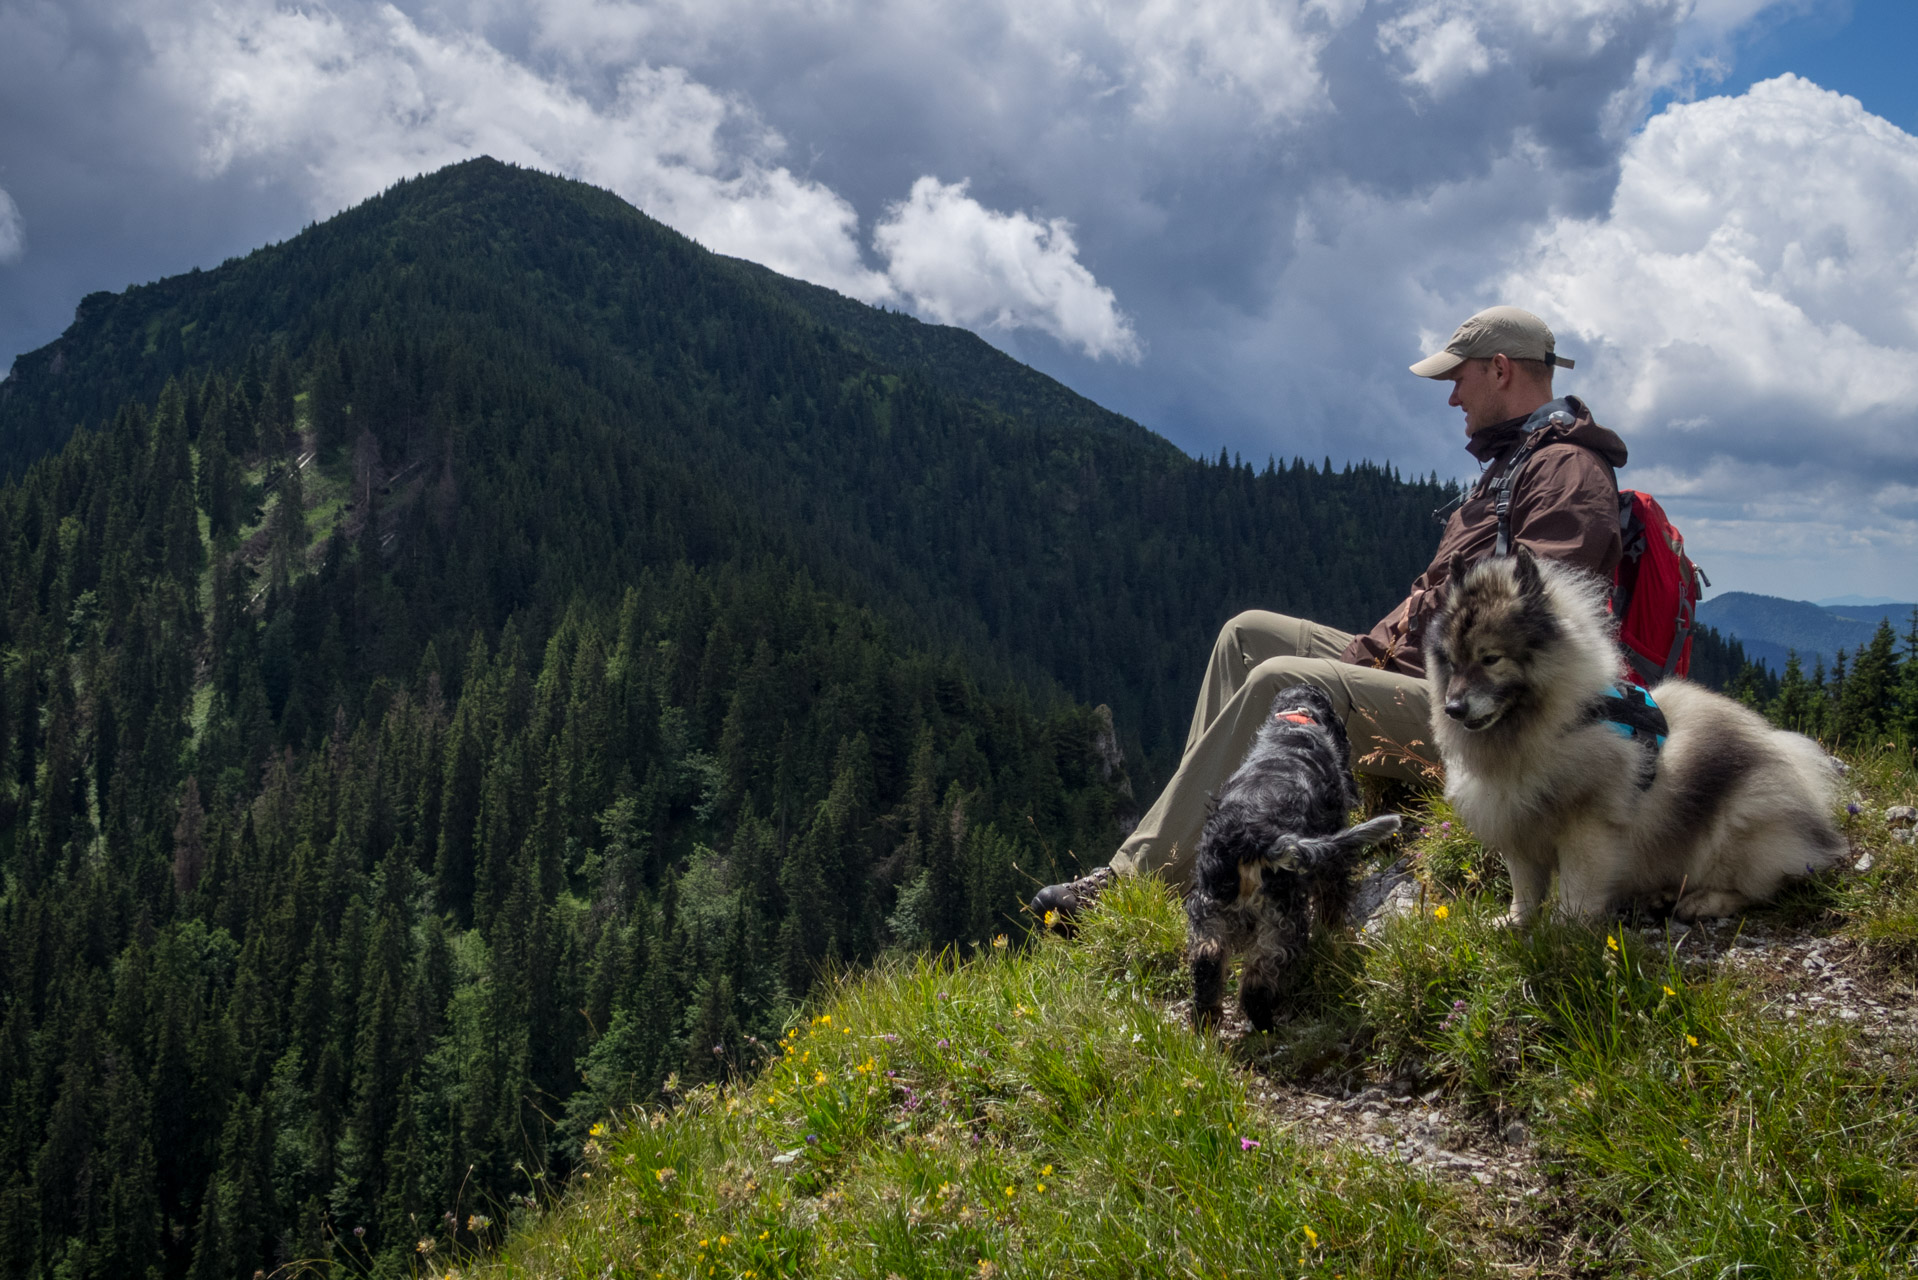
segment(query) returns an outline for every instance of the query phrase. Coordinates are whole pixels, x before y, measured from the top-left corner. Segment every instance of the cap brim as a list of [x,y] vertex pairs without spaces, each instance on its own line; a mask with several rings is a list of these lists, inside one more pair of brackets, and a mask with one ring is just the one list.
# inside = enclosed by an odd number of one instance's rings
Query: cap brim
[[1449,351],[1440,351],[1408,367],[1417,376],[1436,379],[1445,377],[1464,363],[1466,358]]

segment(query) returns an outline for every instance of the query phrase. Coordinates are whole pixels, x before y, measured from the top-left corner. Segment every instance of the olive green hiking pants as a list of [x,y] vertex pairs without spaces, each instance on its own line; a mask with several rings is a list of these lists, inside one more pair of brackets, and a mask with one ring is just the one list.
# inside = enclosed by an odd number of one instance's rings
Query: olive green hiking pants
[[1421,759],[1430,759],[1426,682],[1406,675],[1337,661],[1352,635],[1326,626],[1265,611],[1249,611],[1232,618],[1219,633],[1204,677],[1181,762],[1157,799],[1111,861],[1112,868],[1124,874],[1156,873],[1182,891],[1189,885],[1197,840],[1206,819],[1210,795],[1237,769],[1280,688],[1305,683],[1325,691],[1346,723],[1357,771],[1405,781],[1419,780]]

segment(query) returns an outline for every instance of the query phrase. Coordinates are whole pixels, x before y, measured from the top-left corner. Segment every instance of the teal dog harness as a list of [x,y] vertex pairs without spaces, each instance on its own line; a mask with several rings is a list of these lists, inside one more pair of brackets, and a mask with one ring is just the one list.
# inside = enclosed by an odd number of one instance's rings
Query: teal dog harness
[[1589,713],[1590,719],[1643,746],[1647,752],[1646,766],[1642,769],[1638,785],[1641,790],[1649,788],[1656,774],[1657,755],[1665,743],[1669,732],[1667,719],[1649,693],[1638,685],[1620,684],[1594,704]]

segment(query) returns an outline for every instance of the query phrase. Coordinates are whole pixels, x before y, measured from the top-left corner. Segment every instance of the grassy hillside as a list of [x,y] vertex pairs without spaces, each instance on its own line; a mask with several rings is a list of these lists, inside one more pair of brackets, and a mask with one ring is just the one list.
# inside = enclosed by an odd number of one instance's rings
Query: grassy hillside
[[[951,1276],[1908,1275],[1918,1256],[1918,992],[1918,856],[1890,839],[1884,808],[1918,799],[1909,763],[1887,756],[1857,762],[1848,831],[1870,868],[1807,885],[1746,920],[1683,931],[1650,924],[1501,930],[1491,918],[1503,904],[1482,851],[1432,808],[1410,850],[1425,890],[1418,910],[1363,944],[1347,934],[1321,939],[1297,1018],[1271,1035],[1194,1036],[1180,1004],[1182,919],[1169,894],[1135,882],[1110,895],[1077,940],[991,950],[967,964],[901,959],[837,984],[761,1052],[766,1064],[727,1085],[693,1090],[605,1119],[590,1148],[592,1164],[561,1195],[533,1180],[519,1206],[457,1206],[457,1230],[422,1224],[420,1269],[444,1277]],[[497,1254],[474,1247],[505,1232]]]

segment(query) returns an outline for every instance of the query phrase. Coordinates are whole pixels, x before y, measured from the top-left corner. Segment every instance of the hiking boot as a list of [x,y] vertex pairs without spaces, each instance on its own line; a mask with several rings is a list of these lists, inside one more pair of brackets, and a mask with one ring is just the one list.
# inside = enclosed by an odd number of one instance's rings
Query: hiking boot
[[1075,880],[1042,888],[1033,896],[1028,905],[1029,910],[1041,919],[1045,926],[1064,936],[1070,937],[1076,929],[1073,923],[1076,916],[1092,904],[1098,896],[1116,877],[1117,873],[1110,866],[1102,866]]

